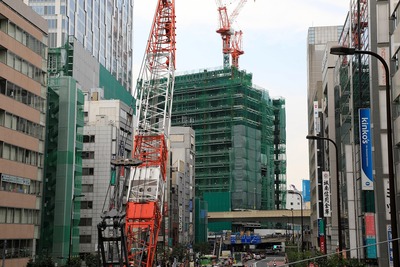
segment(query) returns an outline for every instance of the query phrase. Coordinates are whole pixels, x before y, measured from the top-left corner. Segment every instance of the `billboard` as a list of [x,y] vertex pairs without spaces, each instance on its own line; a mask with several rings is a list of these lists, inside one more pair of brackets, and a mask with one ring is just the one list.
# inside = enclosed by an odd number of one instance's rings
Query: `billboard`
[[359,130],[361,163],[361,174],[362,190],[373,190],[374,188],[373,170],[372,153],[371,126],[370,119],[370,108],[360,108],[359,111]]
[[375,214],[373,213],[365,213],[364,218],[365,230],[366,246],[367,244],[366,251],[366,258],[371,259],[376,259],[377,257],[376,239],[375,218]]
[[309,202],[311,201],[310,190],[310,180],[302,180],[302,187],[303,201],[305,202]]
[[330,181],[329,172],[325,171],[323,171],[322,174],[322,181],[323,199],[323,213],[324,217],[331,217],[331,196]]

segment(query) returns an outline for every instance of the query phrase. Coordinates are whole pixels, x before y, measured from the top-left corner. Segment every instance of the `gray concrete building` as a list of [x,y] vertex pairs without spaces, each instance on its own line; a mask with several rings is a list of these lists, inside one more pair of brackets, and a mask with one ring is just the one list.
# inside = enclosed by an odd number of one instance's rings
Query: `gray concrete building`
[[[111,205],[118,205],[113,200],[113,192],[118,189],[121,193],[124,180],[122,177],[116,185],[111,182],[112,177],[111,160],[119,156],[126,158],[130,158],[132,147],[132,121],[133,112],[130,107],[119,100],[106,100],[96,97],[102,94],[101,90],[96,90],[95,92],[87,93],[84,106],[85,118],[85,124],[83,134],[82,173],[82,192],[85,196],[81,203],[81,213],[79,229],[80,233],[80,241],[79,250],[81,255],[88,253],[94,253],[98,248],[98,241],[97,224],[101,221],[100,217],[104,211],[108,211]],[[96,98],[92,98],[95,94]]]
[[169,216],[169,234],[173,244],[193,245],[195,238],[194,220],[195,176],[195,131],[190,127],[171,127],[170,137],[171,173],[170,183],[167,187],[167,195],[170,209]]

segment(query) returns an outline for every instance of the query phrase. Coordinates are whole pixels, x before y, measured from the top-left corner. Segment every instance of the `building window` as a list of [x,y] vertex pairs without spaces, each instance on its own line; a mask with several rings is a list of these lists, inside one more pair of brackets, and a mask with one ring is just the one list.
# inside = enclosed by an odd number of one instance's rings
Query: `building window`
[[94,168],[82,168],[82,175],[94,175]]
[[91,201],[81,201],[81,209],[92,209],[93,207],[93,202]]
[[82,193],[92,193],[93,191],[93,184],[83,184],[82,187]]
[[95,135],[84,135],[83,138],[83,142],[86,143],[94,143],[95,141]]
[[92,226],[92,218],[80,218],[80,221],[79,226]]
[[83,151],[82,154],[82,159],[94,159],[94,151]]
[[90,244],[91,242],[91,235],[80,235],[80,243],[83,244]]

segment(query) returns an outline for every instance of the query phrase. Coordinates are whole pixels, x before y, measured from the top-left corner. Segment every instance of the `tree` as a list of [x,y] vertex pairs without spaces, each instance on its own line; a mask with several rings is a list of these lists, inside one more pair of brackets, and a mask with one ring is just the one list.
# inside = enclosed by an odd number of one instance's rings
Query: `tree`
[[203,243],[198,243],[194,244],[193,249],[195,253],[199,253],[201,255],[205,255],[209,254],[209,253],[211,249],[210,244],[207,242],[201,242]]
[[85,262],[87,267],[98,267],[98,262],[99,258],[97,254],[87,254],[85,258]]
[[47,256],[39,256],[34,262],[33,259],[30,259],[27,265],[27,267],[54,267],[55,265],[53,259],[49,256],[45,255]]
[[80,267],[81,265],[82,259],[81,261],[80,257],[73,257],[67,260],[67,265],[65,266],[70,267]]

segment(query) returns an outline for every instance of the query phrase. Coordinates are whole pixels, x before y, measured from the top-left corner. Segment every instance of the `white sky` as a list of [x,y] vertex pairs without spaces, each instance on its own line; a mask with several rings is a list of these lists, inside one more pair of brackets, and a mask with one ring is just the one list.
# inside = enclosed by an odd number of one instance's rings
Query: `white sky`
[[[314,26],[326,26],[343,25],[349,6],[348,0],[248,0],[238,16],[234,25],[235,30],[243,30],[243,49],[245,53],[239,59],[239,68],[253,74],[253,83],[268,90],[271,97],[282,97],[286,99],[287,163],[287,185],[293,184],[301,191],[301,180],[308,179],[308,142],[305,138],[307,134],[307,76],[306,43],[308,28]],[[214,0],[175,0],[176,6],[176,27],[177,41],[176,70],[177,74],[205,68],[214,68],[222,66],[222,41],[220,35],[216,33],[219,24],[217,6]],[[155,10],[157,0],[136,0],[134,4],[134,69],[135,77],[139,70]],[[229,15],[234,9],[240,0],[221,0],[227,4]]]

